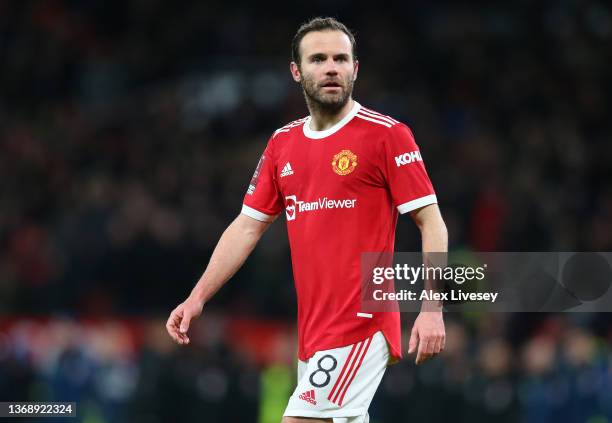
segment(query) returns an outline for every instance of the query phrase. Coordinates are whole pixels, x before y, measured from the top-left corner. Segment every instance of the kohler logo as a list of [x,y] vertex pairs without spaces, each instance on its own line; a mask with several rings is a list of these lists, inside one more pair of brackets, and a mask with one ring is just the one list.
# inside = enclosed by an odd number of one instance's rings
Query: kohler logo
[[409,152],[395,157],[396,164],[398,167],[417,161],[422,161],[422,157],[421,156],[420,151],[416,150],[416,151]]

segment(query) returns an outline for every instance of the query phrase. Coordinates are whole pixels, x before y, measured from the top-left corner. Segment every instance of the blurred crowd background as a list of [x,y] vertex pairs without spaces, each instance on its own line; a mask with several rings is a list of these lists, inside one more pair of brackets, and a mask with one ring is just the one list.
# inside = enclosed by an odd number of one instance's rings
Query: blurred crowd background
[[[381,5],[345,1],[263,5],[198,1],[126,0],[122,1],[0,1],[0,369],[0,400],[78,400],[82,422],[277,422],[293,385],[295,300],[284,222],[274,223],[240,273],[216,296],[194,331],[195,345],[181,349],[172,345],[163,328],[168,312],[188,294],[204,267],[221,232],[240,211],[242,198],[268,137],[277,127],[308,114],[301,92],[289,76],[290,42],[299,24],[313,16],[332,14],[356,30],[360,71],[354,94],[358,102],[409,124],[420,147],[450,232],[450,248],[480,251],[609,251],[612,247],[612,78],[612,5],[594,0],[487,2],[422,2]],[[437,359],[417,369],[409,359],[391,367],[371,407],[372,423],[409,421],[612,422],[612,321],[607,314],[447,315],[447,350]],[[419,251],[419,234],[408,217],[399,222],[396,250]],[[406,315],[405,329],[414,317]]]

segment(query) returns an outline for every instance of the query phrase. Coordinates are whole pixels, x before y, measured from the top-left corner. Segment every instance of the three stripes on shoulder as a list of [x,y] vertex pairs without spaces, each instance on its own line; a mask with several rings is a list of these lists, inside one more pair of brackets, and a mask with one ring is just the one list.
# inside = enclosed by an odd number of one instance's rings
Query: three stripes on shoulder
[[356,117],[372,122],[385,126],[389,128],[400,122],[390,117],[366,108],[362,106],[356,115]]
[[289,132],[293,127],[301,125],[308,117],[305,117],[292,122],[278,129],[273,133],[273,137],[282,132]]

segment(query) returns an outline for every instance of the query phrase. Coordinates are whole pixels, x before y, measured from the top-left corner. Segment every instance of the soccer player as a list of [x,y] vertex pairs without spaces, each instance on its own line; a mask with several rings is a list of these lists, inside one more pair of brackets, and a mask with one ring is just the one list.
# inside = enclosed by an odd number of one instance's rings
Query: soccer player
[[[286,409],[282,423],[319,422],[363,423],[369,421],[367,410],[388,364],[402,357],[399,312],[366,313],[360,309],[361,289],[360,260],[362,252],[393,252],[397,215],[409,213],[421,231],[423,252],[446,252],[448,234],[437,205],[436,197],[411,130],[397,120],[362,106],[351,97],[358,71],[355,37],[343,24],[332,18],[316,18],[298,28],[292,44],[291,76],[301,85],[310,115],[279,128],[271,136],[247,190],[241,212],[221,236],[205,271],[187,299],[173,310],[166,325],[170,336],[181,346],[189,343],[188,330],[191,320],[199,316],[207,302],[239,269],[269,225],[284,211],[287,224],[298,303],[298,385]],[[417,352],[416,363],[421,363],[444,349],[445,333],[440,304],[430,302],[428,311],[421,311],[414,323],[409,343],[409,353]]]

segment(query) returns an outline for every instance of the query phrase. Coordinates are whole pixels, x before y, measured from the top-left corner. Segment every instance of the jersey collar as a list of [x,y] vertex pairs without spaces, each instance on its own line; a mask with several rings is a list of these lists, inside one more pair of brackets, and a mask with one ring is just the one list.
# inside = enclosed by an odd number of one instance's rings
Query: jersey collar
[[341,120],[331,127],[325,130],[319,131],[315,131],[310,128],[311,116],[308,116],[302,126],[304,135],[308,138],[315,139],[321,139],[331,135],[337,132],[349,122],[357,113],[360,110],[361,106],[357,101],[354,101],[353,107],[349,113]]

